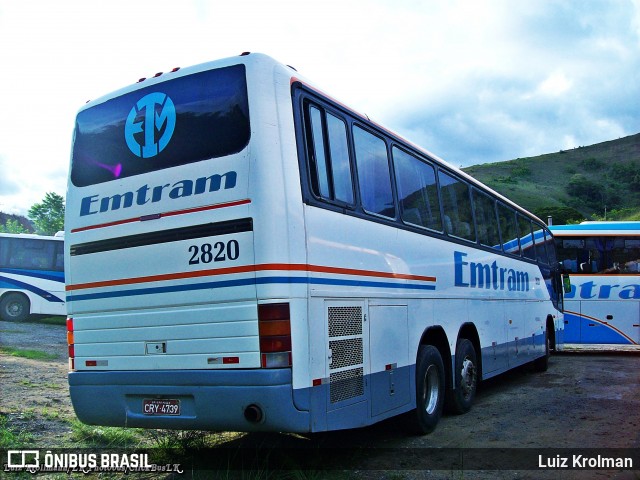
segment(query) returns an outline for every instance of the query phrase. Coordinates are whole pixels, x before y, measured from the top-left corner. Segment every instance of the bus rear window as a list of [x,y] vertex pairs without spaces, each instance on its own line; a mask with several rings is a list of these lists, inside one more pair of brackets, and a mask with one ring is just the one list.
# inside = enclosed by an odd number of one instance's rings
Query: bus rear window
[[244,64],[193,74],[131,92],[80,112],[77,117],[72,155],[71,180],[75,186],[86,186],[172,167],[229,155],[241,151],[248,143],[250,135],[249,115],[245,69]]

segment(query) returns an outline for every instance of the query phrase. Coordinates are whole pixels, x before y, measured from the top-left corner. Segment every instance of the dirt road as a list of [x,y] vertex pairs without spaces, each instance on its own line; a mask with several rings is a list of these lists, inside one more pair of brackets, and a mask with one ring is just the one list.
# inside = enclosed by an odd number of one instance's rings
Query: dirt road
[[[420,452],[426,449],[504,449],[625,448],[640,449],[640,393],[639,376],[640,356],[631,354],[619,355],[579,353],[552,356],[548,372],[539,373],[523,368],[483,383],[472,410],[465,415],[444,417],[433,434],[422,437],[408,436],[399,419],[392,419],[368,428],[310,436],[248,435],[231,441],[228,446],[260,443],[271,446],[282,445],[295,448],[306,446],[329,447],[378,448],[380,452],[373,465],[358,464],[360,470],[349,472],[349,478],[433,478],[436,472],[411,470],[411,462],[397,452]],[[0,414],[7,418],[9,428],[32,432],[36,448],[42,449],[69,446],[70,419],[74,418],[66,384],[67,360],[65,328],[31,322],[23,323],[0,322],[0,345],[42,350],[55,355],[53,360],[31,360],[0,354]],[[516,478],[541,478],[540,473],[549,474],[546,478],[640,478],[639,472],[554,472],[520,472]],[[436,478],[492,478],[498,475],[464,473],[456,476],[449,472],[440,472]]]

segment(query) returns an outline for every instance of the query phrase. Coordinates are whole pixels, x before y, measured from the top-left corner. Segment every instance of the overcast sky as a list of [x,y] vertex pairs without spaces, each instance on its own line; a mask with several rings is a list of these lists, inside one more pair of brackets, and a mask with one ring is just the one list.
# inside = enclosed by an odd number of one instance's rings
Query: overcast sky
[[0,0],[0,211],[23,214],[49,190],[64,196],[75,113],[86,101],[135,82],[138,78],[248,51],[266,53],[296,69],[333,96],[457,166],[499,161],[588,145],[640,132],[640,0],[321,0],[317,1],[241,0],[161,0],[58,1]]

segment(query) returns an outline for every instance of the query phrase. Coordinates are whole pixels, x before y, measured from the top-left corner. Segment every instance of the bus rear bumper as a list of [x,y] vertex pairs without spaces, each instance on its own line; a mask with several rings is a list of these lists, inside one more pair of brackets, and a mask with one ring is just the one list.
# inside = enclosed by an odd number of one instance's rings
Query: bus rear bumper
[[[79,419],[86,424],[126,427],[207,430],[216,431],[277,431],[306,432],[310,430],[310,416],[308,411],[300,411],[294,404],[291,373],[291,369],[274,369],[270,370],[236,370],[214,371],[175,370],[130,372],[122,371],[70,372],[68,376],[72,403]],[[170,406],[166,415],[155,411],[149,405],[153,399],[165,401]],[[174,414],[178,403],[180,411],[179,415]]]

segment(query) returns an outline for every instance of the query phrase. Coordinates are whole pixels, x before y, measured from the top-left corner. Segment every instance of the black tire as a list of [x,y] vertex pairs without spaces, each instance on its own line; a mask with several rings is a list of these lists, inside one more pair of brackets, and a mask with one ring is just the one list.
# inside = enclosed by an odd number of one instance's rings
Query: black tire
[[533,367],[536,372],[545,372],[548,370],[550,353],[550,336],[547,329],[545,329],[545,355],[533,361]]
[[462,414],[469,411],[475,399],[477,389],[478,377],[478,365],[476,351],[471,341],[465,338],[460,338],[456,344],[455,365],[453,376],[455,384],[455,388],[447,392],[447,411],[456,414]]
[[18,293],[10,293],[5,295],[0,303],[0,317],[5,321],[22,321],[29,317],[30,311],[30,303],[27,297]]
[[416,433],[422,435],[430,433],[435,429],[443,413],[445,388],[445,373],[443,361],[438,349],[430,345],[421,345],[418,351],[416,365],[416,413],[412,430]]

